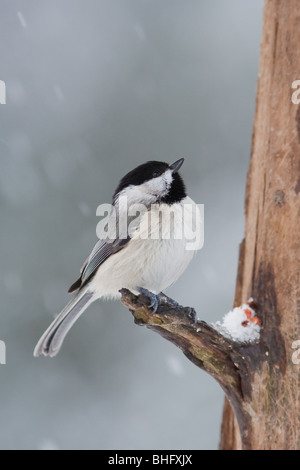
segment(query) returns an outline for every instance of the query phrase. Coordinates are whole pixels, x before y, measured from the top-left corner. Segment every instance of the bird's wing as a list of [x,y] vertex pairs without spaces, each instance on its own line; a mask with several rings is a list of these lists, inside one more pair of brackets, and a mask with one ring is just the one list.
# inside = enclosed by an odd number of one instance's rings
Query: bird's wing
[[96,244],[91,253],[84,264],[81,269],[81,274],[79,278],[75,281],[69,289],[68,292],[72,292],[81,287],[94,275],[96,271],[103,262],[112,255],[116,253],[125,247],[131,238],[129,236],[125,239],[121,239],[117,238],[111,242],[107,242],[103,240],[99,240]]
[[[146,215],[138,209],[139,216],[133,215],[128,215],[128,212],[122,213],[122,219],[119,218],[118,201],[116,201],[114,207],[111,212],[109,221],[101,233],[99,240],[94,247],[91,253],[83,265],[80,272],[80,276],[69,289],[68,292],[72,292],[84,286],[93,276],[101,264],[112,255],[123,249],[134,235],[136,230],[138,229],[141,218]],[[114,234],[124,233],[120,230],[120,223],[123,229],[123,223],[127,228],[127,232],[123,234],[123,238]],[[128,231],[129,226],[131,231],[132,235],[131,237]],[[126,217],[125,224],[124,221],[124,217]]]

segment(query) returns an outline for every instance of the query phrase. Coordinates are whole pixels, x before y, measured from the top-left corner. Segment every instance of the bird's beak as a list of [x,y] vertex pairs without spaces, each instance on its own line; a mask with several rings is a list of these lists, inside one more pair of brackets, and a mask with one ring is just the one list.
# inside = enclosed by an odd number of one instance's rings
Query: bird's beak
[[172,173],[174,173],[178,172],[182,165],[184,161],[184,158],[182,158],[178,160],[169,166],[169,169],[173,170],[172,171]]

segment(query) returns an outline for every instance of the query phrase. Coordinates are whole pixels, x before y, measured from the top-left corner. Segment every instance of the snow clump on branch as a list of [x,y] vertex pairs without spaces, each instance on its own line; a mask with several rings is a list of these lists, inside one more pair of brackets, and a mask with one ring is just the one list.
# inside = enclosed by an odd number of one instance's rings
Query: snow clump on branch
[[255,310],[251,306],[253,303],[253,299],[249,299],[248,303],[235,308],[227,313],[222,320],[215,323],[213,325],[221,334],[235,341],[246,343],[252,343],[258,341],[260,336],[260,321],[255,315]]

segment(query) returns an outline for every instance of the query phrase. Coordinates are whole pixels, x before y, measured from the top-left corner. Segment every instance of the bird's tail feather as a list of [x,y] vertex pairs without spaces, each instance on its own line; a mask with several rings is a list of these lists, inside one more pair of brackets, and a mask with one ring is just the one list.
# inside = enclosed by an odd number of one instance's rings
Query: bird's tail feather
[[77,294],[65,307],[58,315],[44,333],[38,342],[34,350],[34,356],[37,357],[41,354],[52,357],[58,353],[61,347],[65,337],[72,326],[89,305],[93,302],[93,293],[88,291],[87,289],[80,290]]

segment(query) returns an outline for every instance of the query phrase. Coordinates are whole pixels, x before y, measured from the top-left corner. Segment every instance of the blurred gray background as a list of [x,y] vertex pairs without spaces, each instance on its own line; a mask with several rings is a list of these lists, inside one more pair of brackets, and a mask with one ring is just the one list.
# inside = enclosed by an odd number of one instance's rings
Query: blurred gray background
[[95,302],[71,331],[58,357],[33,359],[32,352],[38,338],[68,299],[67,289],[77,276],[81,265],[96,241],[96,209],[99,203],[109,202],[119,179],[128,171],[149,159],[172,161],[184,156],[186,160],[181,172],[191,195],[197,202],[205,204],[205,244],[186,272],[167,293],[182,304],[195,307],[200,318],[210,322],[220,319],[232,306],[237,268],[238,246],[243,236],[243,210],[246,175],[250,153],[262,18],[262,0],[58,0],[0,0],[0,77],[7,85],[7,105],[0,105],[1,314],[0,319],[0,337],[7,345],[7,365],[0,365],[0,449],[215,449],[218,445],[224,392],[215,381],[187,360],[177,348],[149,330],[134,325],[131,315],[120,302]]

